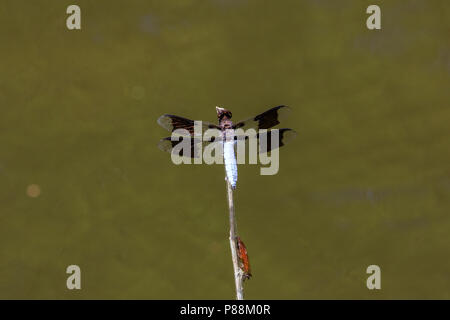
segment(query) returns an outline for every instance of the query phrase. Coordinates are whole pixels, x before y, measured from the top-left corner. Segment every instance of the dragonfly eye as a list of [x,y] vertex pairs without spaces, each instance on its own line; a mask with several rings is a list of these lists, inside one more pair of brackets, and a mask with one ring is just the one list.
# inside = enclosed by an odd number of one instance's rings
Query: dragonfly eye
[[231,117],[232,119],[232,113],[228,111],[226,112],[224,112],[220,114],[219,119],[222,120],[225,116],[230,119]]
[[232,113],[228,110],[224,109],[225,108],[216,107],[217,115],[218,115],[218,119],[221,120],[226,116],[227,118],[231,118],[232,117]]

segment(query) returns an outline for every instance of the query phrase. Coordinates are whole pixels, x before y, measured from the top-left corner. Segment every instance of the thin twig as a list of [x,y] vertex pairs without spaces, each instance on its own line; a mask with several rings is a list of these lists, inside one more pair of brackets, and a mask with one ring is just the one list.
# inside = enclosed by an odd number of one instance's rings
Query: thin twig
[[230,236],[229,238],[233,264],[235,281],[236,289],[236,300],[244,300],[243,293],[243,279],[242,272],[239,266],[239,260],[237,252],[237,228],[236,224],[234,208],[233,191],[231,184],[226,179],[227,187],[227,191],[229,211],[230,231]]

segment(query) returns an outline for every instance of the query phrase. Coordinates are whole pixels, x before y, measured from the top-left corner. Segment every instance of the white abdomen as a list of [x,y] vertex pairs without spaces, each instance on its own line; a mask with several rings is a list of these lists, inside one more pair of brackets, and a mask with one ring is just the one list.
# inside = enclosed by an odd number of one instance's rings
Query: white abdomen
[[233,189],[235,189],[237,181],[237,166],[235,154],[234,149],[234,138],[233,140],[224,142],[224,161],[226,173],[227,178],[231,185],[232,185]]

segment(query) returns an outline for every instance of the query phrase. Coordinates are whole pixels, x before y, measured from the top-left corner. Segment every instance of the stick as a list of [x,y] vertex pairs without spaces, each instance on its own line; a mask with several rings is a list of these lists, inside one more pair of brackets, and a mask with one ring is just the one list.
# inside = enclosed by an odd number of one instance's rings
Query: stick
[[226,179],[227,187],[227,191],[229,211],[230,231],[230,236],[229,238],[233,264],[235,281],[236,289],[236,300],[243,300],[243,281],[242,272],[239,266],[239,261],[237,251],[237,228],[235,218],[234,206],[233,195],[233,190],[231,184]]

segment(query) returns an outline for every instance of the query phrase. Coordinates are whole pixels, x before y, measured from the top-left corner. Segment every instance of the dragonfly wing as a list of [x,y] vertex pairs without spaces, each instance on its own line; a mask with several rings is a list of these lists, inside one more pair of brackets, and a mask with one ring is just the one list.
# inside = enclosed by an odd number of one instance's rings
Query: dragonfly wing
[[[183,129],[188,131],[190,135],[194,135],[194,127],[195,121],[182,117],[174,115],[165,114],[160,117],[157,121],[159,125],[171,132],[173,132],[178,129]],[[202,121],[201,122],[202,131],[213,128],[220,129],[218,126],[208,122]]]
[[[294,139],[297,135],[296,131],[292,129],[286,128],[278,129],[269,130],[265,132],[258,133],[257,136],[260,148],[259,149],[259,153],[264,153],[269,152],[277,148],[281,147],[285,145]],[[276,136],[276,132],[278,132],[278,137]]]
[[[176,156],[183,157],[197,158],[201,157],[201,146],[203,140],[190,137],[180,136],[178,141],[171,137],[167,137],[162,139],[158,142],[158,148],[163,151],[171,153],[174,152]],[[174,150],[175,147],[182,143],[186,143],[185,148],[181,145]]]
[[251,128],[253,128],[257,130],[262,129],[268,129],[273,127],[279,124],[281,120],[289,114],[290,110],[288,106],[281,105],[270,109],[256,116],[237,123],[232,127],[235,129],[241,128],[245,130]]
[[[235,141],[244,140],[248,141],[248,139],[257,139],[257,144],[260,146],[259,153],[265,153],[275,149],[283,146],[289,143],[297,136],[297,132],[295,130],[288,128],[283,128],[281,129],[276,129],[268,130],[264,132],[259,132],[252,135],[235,135]],[[274,140],[274,144],[272,144],[272,135]],[[278,137],[275,136],[276,132],[278,132]]]

